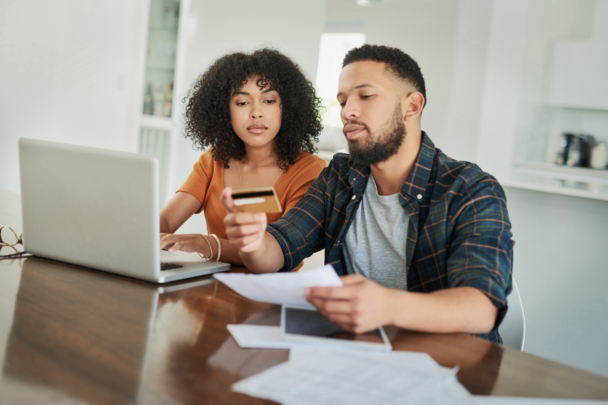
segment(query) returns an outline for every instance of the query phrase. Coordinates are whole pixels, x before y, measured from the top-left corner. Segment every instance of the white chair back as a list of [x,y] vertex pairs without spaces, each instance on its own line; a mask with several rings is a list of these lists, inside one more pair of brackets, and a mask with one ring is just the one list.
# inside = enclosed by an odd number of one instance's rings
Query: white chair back
[[514,278],[512,281],[513,288],[511,293],[507,300],[509,309],[499,328],[499,334],[501,335],[504,345],[512,347],[517,349],[523,351],[525,342],[526,324],[524,311],[519,289]]

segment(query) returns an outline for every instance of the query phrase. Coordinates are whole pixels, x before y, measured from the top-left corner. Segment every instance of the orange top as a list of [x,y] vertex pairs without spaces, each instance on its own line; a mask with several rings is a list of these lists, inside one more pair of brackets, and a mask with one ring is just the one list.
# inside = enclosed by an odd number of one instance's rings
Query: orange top
[[[197,213],[203,211],[206,219],[208,234],[216,234],[219,238],[227,239],[223,221],[226,215],[226,209],[219,199],[224,187],[224,168],[222,162],[213,160],[211,150],[207,150],[193,166],[193,170],[184,184],[178,191],[189,193],[202,202],[202,207]],[[281,176],[274,186],[283,211],[280,213],[266,214],[268,223],[275,222],[295,205],[303,196],[313,182],[327,165],[324,159],[303,151],[296,159],[295,163]]]

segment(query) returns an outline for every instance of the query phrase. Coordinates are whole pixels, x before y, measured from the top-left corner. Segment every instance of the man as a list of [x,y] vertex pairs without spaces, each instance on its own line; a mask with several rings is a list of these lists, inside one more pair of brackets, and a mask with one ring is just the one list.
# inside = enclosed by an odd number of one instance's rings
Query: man
[[511,292],[512,251],[513,244],[504,191],[495,179],[472,163],[454,161],[441,152],[421,129],[421,116],[426,100],[424,79],[416,62],[400,50],[382,46],[365,45],[349,52],[344,59],[337,96],[350,154],[337,154],[297,205],[278,221],[267,226],[265,215],[237,213],[227,188],[221,198],[227,208],[226,230],[231,243],[238,247],[244,263],[254,272],[289,271],[303,259],[324,248],[326,261],[342,276],[344,287],[315,287],[307,290],[307,299],[329,319],[350,331],[361,333],[388,324],[412,330],[440,333],[463,332],[474,334],[496,342],[501,342],[497,329],[507,309],[506,297]]

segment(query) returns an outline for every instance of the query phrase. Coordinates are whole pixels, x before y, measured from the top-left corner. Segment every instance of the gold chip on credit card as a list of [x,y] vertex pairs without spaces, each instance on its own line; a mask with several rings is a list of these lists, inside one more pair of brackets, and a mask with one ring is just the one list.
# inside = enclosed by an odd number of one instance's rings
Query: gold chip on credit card
[[241,212],[262,213],[278,213],[282,211],[280,203],[273,187],[267,187],[263,188],[247,189],[243,190],[233,191],[232,195],[237,211]]

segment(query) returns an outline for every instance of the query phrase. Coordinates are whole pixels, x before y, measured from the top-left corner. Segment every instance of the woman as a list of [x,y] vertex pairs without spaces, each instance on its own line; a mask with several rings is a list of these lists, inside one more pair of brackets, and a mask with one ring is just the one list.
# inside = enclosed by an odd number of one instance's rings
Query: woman
[[[227,239],[223,222],[226,212],[220,200],[221,193],[227,186],[235,190],[274,186],[284,212],[267,215],[268,223],[276,221],[297,203],[327,164],[324,160],[312,154],[322,127],[320,115],[321,101],[316,97],[314,88],[293,61],[275,50],[261,49],[251,54],[237,53],[227,55],[217,60],[195,83],[189,93],[189,99],[186,109],[186,135],[200,149],[210,149],[201,155],[187,180],[160,212],[161,248],[173,252],[179,250],[198,253],[205,258],[243,265],[237,249],[232,247]],[[194,234],[173,234],[190,216],[201,211],[205,213],[208,235]]]

